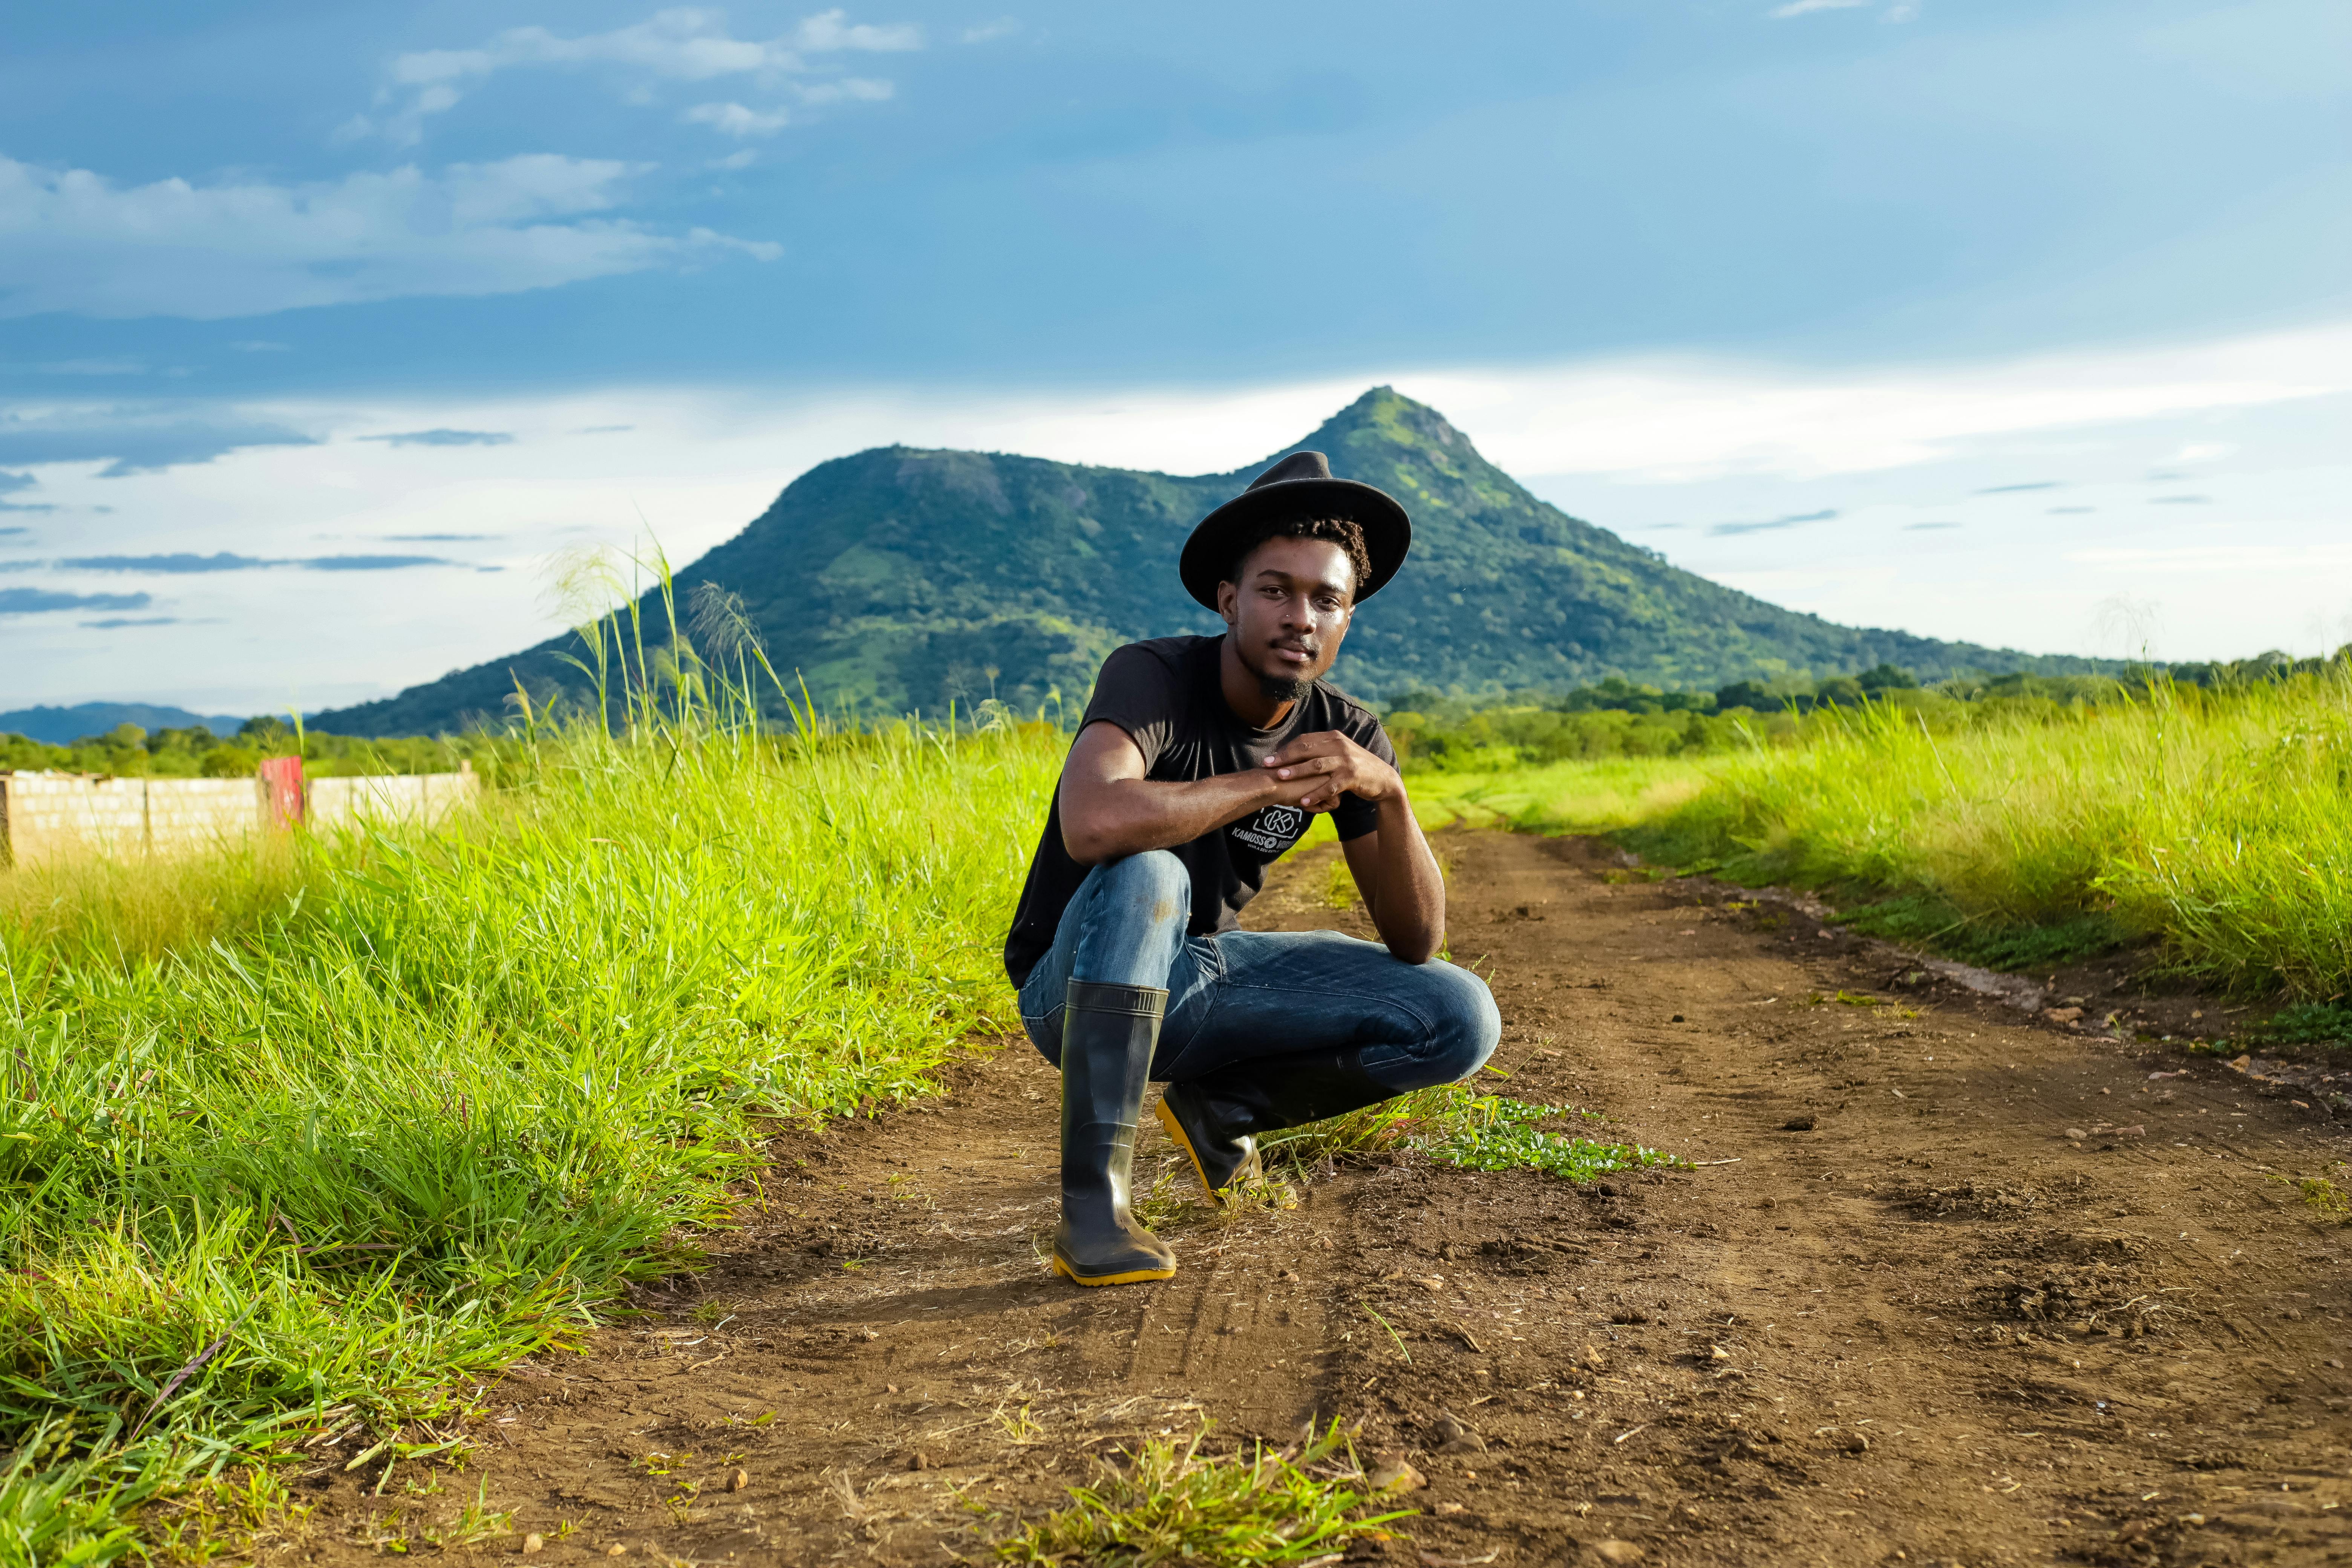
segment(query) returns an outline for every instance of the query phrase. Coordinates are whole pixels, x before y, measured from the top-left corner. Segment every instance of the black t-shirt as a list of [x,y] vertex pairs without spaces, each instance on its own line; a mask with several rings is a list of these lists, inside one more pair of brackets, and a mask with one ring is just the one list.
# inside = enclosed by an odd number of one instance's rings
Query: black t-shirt
[[[1222,637],[1180,636],[1131,644],[1115,650],[1103,665],[1080,727],[1098,721],[1113,722],[1131,737],[1143,755],[1150,781],[1183,782],[1259,769],[1265,758],[1300,734],[1337,730],[1393,766],[1396,756],[1377,718],[1328,682],[1318,680],[1276,729],[1248,728],[1225,704],[1221,683]],[[1262,888],[1265,868],[1303,836],[1313,815],[1292,805],[1272,805],[1173,849],[1191,872],[1193,897],[1188,933],[1200,936],[1236,929],[1238,912]],[[1064,910],[1089,868],[1070,858],[1062,838],[1057,790],[1004,947],[1006,970],[1017,987],[1053,943]],[[1377,827],[1377,805],[1348,792],[1332,811],[1339,838],[1354,839]]]

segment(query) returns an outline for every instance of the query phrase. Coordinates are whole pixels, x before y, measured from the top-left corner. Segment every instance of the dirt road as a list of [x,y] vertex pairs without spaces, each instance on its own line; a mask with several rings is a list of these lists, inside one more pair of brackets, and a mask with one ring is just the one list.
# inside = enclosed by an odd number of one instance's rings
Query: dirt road
[[[1056,1078],[1023,1045],[971,1067],[948,1100],[798,1149],[775,1173],[766,1217],[733,1236],[700,1279],[640,1298],[648,1316],[596,1336],[592,1353],[520,1367],[487,1397],[477,1472],[446,1478],[438,1497],[361,1497],[335,1462],[322,1466],[311,1556],[342,1563],[449,1514],[482,1477],[518,1532],[483,1549],[508,1555],[533,1531],[555,1563],[605,1556],[742,1563],[933,1563],[976,1551],[975,1522],[1052,1505],[1106,1451],[1212,1419],[1216,1446],[1255,1435],[1286,1441],[1315,1415],[1362,1423],[1364,1450],[1403,1450],[1429,1480],[1406,1538],[1360,1548],[1349,1561],[1401,1563],[2323,1563],[2352,1559],[2347,1239],[2272,1176],[2319,1172],[2346,1151],[2333,1122],[2221,1067],[2063,1032],[1957,989],[1897,989],[1886,957],[1774,909],[1731,910],[1697,884],[1626,880],[1595,845],[1451,833],[1454,956],[1493,976],[1512,1094],[1603,1111],[1614,1134],[1686,1154],[1698,1167],[1580,1189],[1538,1174],[1457,1173],[1410,1160],[1316,1180],[1297,1210],[1219,1220],[1195,1205],[1163,1228],[1182,1261],[1168,1285],[1082,1293],[1048,1277],[1039,1252],[1053,1222]],[[1267,928],[1351,923],[1300,896],[1327,883],[1310,860],[1261,902]],[[1146,1160],[1174,1173],[1154,1129]]]

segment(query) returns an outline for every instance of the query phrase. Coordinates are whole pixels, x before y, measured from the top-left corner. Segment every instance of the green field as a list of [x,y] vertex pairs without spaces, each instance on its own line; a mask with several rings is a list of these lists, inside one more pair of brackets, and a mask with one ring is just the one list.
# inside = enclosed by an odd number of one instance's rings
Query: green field
[[2200,688],[2158,678],[2136,685],[2084,679],[1886,690],[1871,701],[1792,712],[1648,716],[1651,734],[1685,733],[1675,752],[1545,762],[1561,717],[1522,707],[1451,720],[1407,775],[1419,815],[1433,827],[1459,821],[1529,832],[1607,832],[1656,862],[1749,883],[1791,885],[1832,892],[1855,927],[1999,967],[2029,968],[2126,944],[2144,944],[2171,972],[2239,993],[2331,1001],[2352,990],[2352,662],[2341,658]]
[[[212,1478],[327,1425],[361,1424],[379,1466],[420,1453],[476,1375],[579,1330],[631,1279],[672,1270],[746,1202],[762,1130],[874,1111],[933,1089],[932,1071],[969,1036],[1013,1022],[996,952],[1066,738],[1046,724],[761,737],[647,708],[626,737],[579,727],[509,740],[485,810],[440,832],[404,827],[130,868],[98,861],[0,876],[0,1561],[104,1561],[169,1538],[168,1512],[131,1524],[148,1499],[205,1500]],[[2352,687],[2340,666],[2241,687],[1990,703],[1916,692],[1733,728],[1728,749],[1524,763],[1507,743],[1465,747],[1408,777],[1429,823],[1614,833],[1657,861],[1832,890],[1859,925],[1990,962],[2035,964],[2120,942],[2147,942],[2163,963],[2238,990],[2325,1000],[2352,981]]]
[[533,744],[479,818],[441,834],[404,829],[131,871],[100,863],[0,878],[0,1436],[16,1452],[0,1482],[0,1561],[100,1561],[132,1548],[124,1517],[144,1499],[327,1424],[353,1421],[414,1448],[462,1380],[574,1331],[629,1279],[667,1272],[739,1205],[762,1126],[856,1114],[932,1091],[929,1072],[969,1034],[1012,1021],[997,950],[1062,743],[1058,733],[912,731],[782,744],[680,724],[619,741],[583,729]]
[[1408,784],[1417,816],[1431,830],[1451,826],[1494,826],[1542,834],[1615,832],[1659,818],[1702,793],[1725,758],[1613,757],[1590,762],[1559,762],[1518,767],[1485,768],[1412,775]]
[[1798,746],[1759,748],[1706,763],[1707,788],[1631,831],[1626,840],[1659,860],[1715,868],[1733,879],[1835,889],[1856,925],[2006,967],[2029,967],[2123,942],[2147,942],[2172,970],[2236,992],[2326,1000],[2352,989],[2352,668],[2340,660],[2326,669],[2215,690],[2158,683],[2132,700],[1951,716],[1892,703],[1840,714]]

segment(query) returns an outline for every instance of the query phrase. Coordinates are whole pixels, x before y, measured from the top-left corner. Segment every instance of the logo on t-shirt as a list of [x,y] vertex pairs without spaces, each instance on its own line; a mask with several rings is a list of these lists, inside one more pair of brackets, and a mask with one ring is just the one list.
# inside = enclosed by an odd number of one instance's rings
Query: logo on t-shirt
[[1229,830],[1238,841],[1264,854],[1277,855],[1287,849],[1300,837],[1308,815],[1297,806],[1276,805],[1262,808],[1255,816],[1234,825]]

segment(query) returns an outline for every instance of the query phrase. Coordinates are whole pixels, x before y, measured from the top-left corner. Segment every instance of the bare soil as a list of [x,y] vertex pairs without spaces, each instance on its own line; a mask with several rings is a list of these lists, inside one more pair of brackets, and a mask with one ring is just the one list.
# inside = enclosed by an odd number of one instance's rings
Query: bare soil
[[[1178,1205],[1175,1159],[1148,1117],[1144,1166],[1158,1173],[1182,1270],[1168,1284],[1082,1292],[1049,1276],[1058,1079],[1018,1041],[971,1063],[944,1100],[780,1148],[761,1214],[718,1238],[708,1271],[637,1298],[644,1314],[514,1371],[483,1396],[470,1470],[346,1471],[329,1456],[310,1481],[319,1509],[299,1554],[339,1564],[425,1539],[482,1484],[514,1528],[478,1551],[509,1557],[538,1531],[543,1560],[929,1563],[984,1554],[985,1532],[1054,1506],[1108,1454],[1157,1433],[1289,1442],[1310,1419],[1360,1423],[1364,1454],[1402,1453],[1429,1480],[1402,1534],[1349,1558],[1381,1563],[2305,1563],[2352,1560],[2345,1232],[2276,1178],[2322,1173],[2347,1150],[2328,1114],[2221,1063],[2078,1031],[1940,981],[1897,986],[1905,963],[1780,906],[1731,907],[1703,882],[1628,880],[1602,845],[1452,833],[1452,954],[1490,976],[1506,1022],[1498,1089],[1605,1113],[1584,1130],[1684,1153],[1696,1167],[1579,1187],[1538,1173],[1455,1172],[1412,1156],[1316,1176],[1291,1212]],[[1328,852],[1304,858],[1253,910],[1265,929],[1360,928],[1360,914],[1322,907]]]

